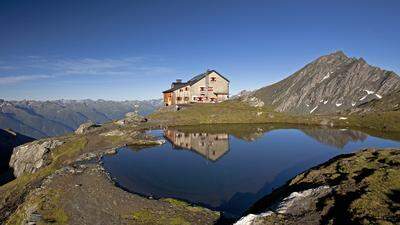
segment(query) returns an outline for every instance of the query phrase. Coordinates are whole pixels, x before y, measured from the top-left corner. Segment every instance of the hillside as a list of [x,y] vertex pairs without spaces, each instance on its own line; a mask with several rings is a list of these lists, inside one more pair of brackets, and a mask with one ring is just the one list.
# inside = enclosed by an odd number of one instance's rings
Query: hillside
[[400,90],[397,91],[389,94],[385,96],[381,99],[374,99],[370,101],[348,110],[348,113],[355,114],[361,114],[377,112],[392,111],[399,111],[400,109]]
[[359,106],[376,99],[381,99],[387,95],[400,90],[400,77],[393,72],[384,70],[377,67],[371,66],[362,58],[348,58],[343,52],[339,51],[334,53],[320,57],[285,79],[272,85],[256,90],[249,95],[255,97],[261,100],[267,105],[274,107],[276,111],[293,113],[298,114],[332,114]]
[[161,100],[133,101],[111,101],[99,100],[95,101],[91,100],[66,100],[44,101],[31,101],[27,100],[21,101],[10,101],[0,100],[0,128],[10,128],[20,133],[33,137],[38,138],[61,135],[75,130],[79,125],[90,120],[96,123],[102,123],[116,119],[123,118],[126,113],[137,110],[142,115],[150,113],[161,106]]

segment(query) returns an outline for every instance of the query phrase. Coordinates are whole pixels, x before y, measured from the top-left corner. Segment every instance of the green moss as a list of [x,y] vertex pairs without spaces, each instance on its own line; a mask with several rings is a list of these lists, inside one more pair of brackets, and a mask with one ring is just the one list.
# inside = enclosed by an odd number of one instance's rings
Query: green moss
[[138,224],[147,224],[168,225],[189,225],[191,224],[187,220],[180,216],[171,216],[164,214],[159,214],[163,212],[157,212],[157,213],[147,210],[140,210],[132,213],[132,215],[131,219],[132,219]]
[[45,194],[40,197],[38,207],[38,211],[42,216],[45,222],[50,222],[53,224],[61,224],[59,225],[66,224],[68,221],[68,217],[66,213],[60,205],[60,193],[58,190],[50,189],[51,190],[47,190]]
[[400,171],[398,168],[394,169],[388,168],[389,169],[383,168],[376,171],[370,176],[365,179],[368,184],[368,191],[364,194],[358,199],[352,203],[351,208],[353,213],[360,217],[364,217],[366,216],[374,218],[380,221],[384,221],[392,215],[392,213],[390,209],[393,204],[396,204],[390,197],[393,191],[400,191]]
[[139,210],[141,211],[136,211],[132,213],[132,219],[140,223],[148,223],[157,221],[159,218],[149,211],[145,210]]
[[167,224],[174,225],[190,225],[190,222],[186,221],[184,218],[180,217],[176,217],[169,219],[169,220]]
[[[6,223],[10,225],[15,224],[22,224],[26,220],[27,212],[32,210],[36,212],[42,216],[43,221],[39,221],[37,225],[43,224],[47,224],[49,223],[59,225],[67,224],[68,220],[68,217],[66,213],[60,205],[60,195],[59,191],[53,189],[49,189],[39,194],[33,194],[27,197],[25,202],[14,214],[10,216],[9,220]],[[33,208],[29,211],[28,208]]]
[[175,206],[181,207],[185,207],[190,206],[189,204],[183,201],[177,200],[178,199],[169,198],[165,198],[167,199],[162,199],[162,201],[167,202]]

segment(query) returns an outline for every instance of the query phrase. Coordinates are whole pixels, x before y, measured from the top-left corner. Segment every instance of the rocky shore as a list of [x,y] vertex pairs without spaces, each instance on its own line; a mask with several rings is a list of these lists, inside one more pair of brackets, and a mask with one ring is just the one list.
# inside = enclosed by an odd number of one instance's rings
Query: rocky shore
[[249,210],[247,214],[234,224],[238,225],[275,224],[360,224],[400,224],[400,153],[399,149],[386,149],[382,150],[372,149],[367,149],[357,153],[338,156],[325,163],[296,176],[286,184],[259,201]]

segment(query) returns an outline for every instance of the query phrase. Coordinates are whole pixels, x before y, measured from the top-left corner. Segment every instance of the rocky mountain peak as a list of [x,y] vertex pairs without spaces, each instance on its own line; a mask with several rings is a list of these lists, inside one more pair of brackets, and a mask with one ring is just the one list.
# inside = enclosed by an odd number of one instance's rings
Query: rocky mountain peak
[[338,58],[348,58],[346,54],[341,50],[337,50],[339,51],[334,52],[328,55],[330,56]]
[[282,81],[255,91],[252,95],[263,101],[267,105],[272,105],[277,111],[301,114],[326,114],[335,113],[352,108],[370,101],[374,99],[380,99],[388,94],[400,89],[400,78],[394,73],[369,65],[363,58],[351,58],[346,56],[341,50],[333,53],[320,57]]
[[343,51],[338,51],[322,56],[314,62],[320,63],[323,62],[330,63],[340,61],[344,61],[350,59]]

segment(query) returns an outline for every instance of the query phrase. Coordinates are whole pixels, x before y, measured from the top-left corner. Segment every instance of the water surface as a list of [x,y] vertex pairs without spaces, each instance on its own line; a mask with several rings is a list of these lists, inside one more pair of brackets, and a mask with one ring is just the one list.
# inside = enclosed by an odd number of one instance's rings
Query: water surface
[[225,212],[228,215],[237,216],[241,214],[255,202],[294,176],[335,156],[340,154],[353,152],[366,147],[399,147],[400,143],[396,141],[370,136],[363,132],[348,130],[341,130],[317,127],[293,127],[282,125],[225,125],[184,127],[165,130],[151,131],[152,134],[169,141],[161,146],[146,148],[125,147],[120,149],[116,155],[108,156],[103,159],[105,168],[118,183],[122,187],[132,192],[155,197],[173,197]]

